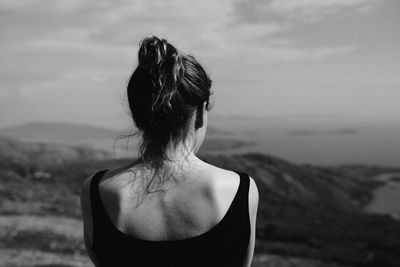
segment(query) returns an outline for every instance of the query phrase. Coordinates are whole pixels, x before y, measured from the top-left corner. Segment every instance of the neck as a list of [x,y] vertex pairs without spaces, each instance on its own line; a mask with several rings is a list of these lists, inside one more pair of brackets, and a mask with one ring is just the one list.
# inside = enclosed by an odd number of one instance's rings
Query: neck
[[[149,184],[149,188],[153,189],[166,188],[171,186],[174,187],[178,183],[182,181],[187,179],[187,173],[192,172],[197,169],[201,166],[202,162],[194,153],[193,149],[188,149],[185,145],[181,144],[174,149],[167,150],[167,160],[165,160],[160,168],[142,165],[144,173],[147,174],[143,176],[151,177]],[[174,179],[168,179],[172,177]]]
[[187,166],[195,163],[199,161],[200,160],[195,154],[191,146],[186,143],[180,143],[180,144],[175,147],[175,148],[167,150],[167,159],[164,163],[166,167],[173,167],[177,166],[178,167]]
[[[191,142],[180,142],[176,147],[170,146],[166,151],[166,159],[162,163],[159,169],[158,169],[157,165],[150,165],[144,164],[151,169],[165,171],[181,171],[184,169],[190,169],[202,161],[195,155],[194,147],[193,147]],[[138,159],[137,163],[141,165],[141,164],[145,163],[143,159]]]

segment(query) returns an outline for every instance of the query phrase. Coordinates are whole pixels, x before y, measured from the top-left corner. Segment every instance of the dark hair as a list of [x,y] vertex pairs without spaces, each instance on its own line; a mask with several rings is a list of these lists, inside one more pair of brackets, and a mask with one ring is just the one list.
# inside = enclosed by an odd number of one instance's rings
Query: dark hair
[[154,35],[141,40],[138,55],[138,66],[130,78],[127,88],[129,106],[132,118],[142,137],[139,153],[144,162],[154,167],[161,167],[167,158],[167,150],[171,147],[175,148],[178,144],[186,138],[190,120],[196,111],[195,129],[200,128],[203,124],[203,105],[206,104],[206,109],[210,110],[210,90],[212,82],[203,68],[193,56],[181,53],[165,39],[160,39]]

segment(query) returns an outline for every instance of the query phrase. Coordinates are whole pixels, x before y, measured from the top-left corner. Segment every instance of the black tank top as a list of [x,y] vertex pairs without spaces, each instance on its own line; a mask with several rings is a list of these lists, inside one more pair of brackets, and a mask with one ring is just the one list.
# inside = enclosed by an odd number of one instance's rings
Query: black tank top
[[93,250],[101,267],[129,267],[159,267],[163,266],[170,267],[226,267],[242,267],[246,256],[250,237],[250,224],[248,204],[249,176],[242,172],[235,171],[240,177],[240,184],[235,196],[227,212],[221,221],[205,233],[187,239],[158,241],[142,240],[126,234],[117,229],[113,224],[105,209],[99,194],[99,180],[108,169],[97,172],[93,177],[90,186],[90,193],[93,221]]

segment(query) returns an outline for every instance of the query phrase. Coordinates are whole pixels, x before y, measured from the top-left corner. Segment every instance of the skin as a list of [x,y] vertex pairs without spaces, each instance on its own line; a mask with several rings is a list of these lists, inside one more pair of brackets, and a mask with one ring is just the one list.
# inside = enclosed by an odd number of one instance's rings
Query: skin
[[[200,160],[196,155],[204,139],[207,126],[207,112],[204,108],[203,117],[203,126],[195,131],[194,126],[194,115],[191,121],[191,125],[187,140],[174,151],[170,151],[171,162],[165,168],[177,170],[173,178],[155,189],[166,189],[165,194],[157,193],[146,195],[144,199],[140,189],[144,187],[145,179],[137,179],[132,182],[132,177],[127,170],[133,170],[140,178],[146,175],[139,160],[117,169],[108,171],[101,179],[99,187],[100,194],[107,212],[115,227],[126,234],[134,236],[139,239],[152,240],[169,240],[184,239],[202,234],[208,231],[221,221],[228,209],[237,191],[240,180],[239,176],[234,172],[216,167]],[[90,202],[90,184],[92,177],[88,177],[84,182],[81,193],[81,202],[84,225],[84,239],[86,248],[90,258],[97,267],[98,262],[92,248],[93,242],[93,223]],[[250,240],[247,255],[243,266],[249,267],[252,261],[255,243],[256,220],[259,198],[258,190],[254,180],[250,176],[249,201],[249,216],[251,227]],[[185,153],[185,146],[193,149],[189,154]],[[140,206],[136,204],[141,201]]]

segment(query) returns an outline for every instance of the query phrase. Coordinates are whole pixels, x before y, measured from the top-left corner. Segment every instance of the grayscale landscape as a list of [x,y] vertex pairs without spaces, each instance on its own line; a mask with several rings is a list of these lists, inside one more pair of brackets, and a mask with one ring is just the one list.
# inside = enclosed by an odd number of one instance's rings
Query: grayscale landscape
[[[261,194],[257,222],[257,240],[253,266],[398,266],[400,262],[400,197],[400,167],[365,164],[350,164],[326,165],[297,163],[265,153],[257,152],[238,153],[232,152],[245,147],[250,151],[259,144],[235,140],[239,133],[211,127],[200,154],[201,158],[220,167],[245,171],[255,179]],[[101,169],[120,166],[132,160],[135,156],[125,157],[110,150],[102,149],[94,144],[97,138],[104,145],[106,139],[111,147],[118,132],[91,126],[57,123],[33,123],[0,130],[0,189],[0,266],[91,266],[82,241],[82,224],[79,200],[80,188],[84,179]],[[93,128],[98,136],[93,137]],[[46,133],[44,137],[41,129],[45,129]],[[72,141],[81,145],[72,145]]]
[[[118,167],[137,158],[140,145],[140,135],[135,130],[129,95],[137,88],[148,90],[148,86],[130,87],[129,82],[139,63],[138,51],[143,38],[155,35],[173,45],[177,51],[170,69],[161,73],[174,73],[172,87],[158,92],[192,96],[193,85],[179,80],[190,72],[180,65],[184,56],[193,56],[211,79],[210,95],[206,138],[197,155],[204,160],[223,168],[247,172],[256,181],[260,196],[253,267],[399,267],[400,260],[400,0],[173,0],[64,1],[60,0],[0,0],[0,267],[93,267],[83,244],[82,221],[79,197],[83,180],[100,170]],[[185,107],[198,102],[185,100]]]

